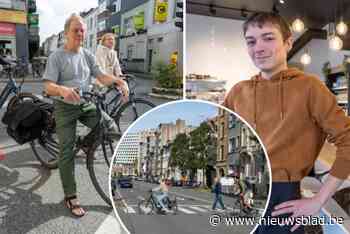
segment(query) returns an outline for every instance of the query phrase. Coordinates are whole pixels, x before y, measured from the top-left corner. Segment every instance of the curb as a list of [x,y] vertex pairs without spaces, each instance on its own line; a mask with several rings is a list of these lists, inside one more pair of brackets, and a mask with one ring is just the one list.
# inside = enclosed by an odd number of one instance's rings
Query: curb
[[182,96],[167,95],[163,95],[154,93],[149,93],[149,96],[157,98],[162,98],[172,100],[178,100],[182,99]]

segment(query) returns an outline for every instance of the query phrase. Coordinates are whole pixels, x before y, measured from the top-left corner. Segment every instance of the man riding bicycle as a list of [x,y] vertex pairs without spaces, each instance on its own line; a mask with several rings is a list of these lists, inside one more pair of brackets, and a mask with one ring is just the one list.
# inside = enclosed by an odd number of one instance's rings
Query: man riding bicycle
[[[76,194],[76,185],[74,173],[74,153],[73,151],[75,142],[77,119],[90,128],[94,128],[99,122],[99,117],[96,110],[96,106],[90,103],[80,104],[80,96],[77,90],[84,91],[88,91],[91,83],[91,77],[96,77],[103,85],[115,85],[120,89],[126,99],[128,95],[128,89],[126,83],[120,78],[103,73],[96,62],[95,56],[81,46],[84,40],[86,27],[81,17],[77,14],[72,14],[66,21],[64,26],[65,42],[64,46],[58,49],[50,55],[43,78],[46,93],[51,96],[59,96],[63,100],[54,100],[55,109],[54,113],[59,144],[59,159],[58,166],[65,196],[64,201],[65,205],[71,212],[74,216],[81,217],[86,213],[80,206]],[[109,129],[117,131],[117,127],[112,118],[103,113],[102,118],[108,123]]]

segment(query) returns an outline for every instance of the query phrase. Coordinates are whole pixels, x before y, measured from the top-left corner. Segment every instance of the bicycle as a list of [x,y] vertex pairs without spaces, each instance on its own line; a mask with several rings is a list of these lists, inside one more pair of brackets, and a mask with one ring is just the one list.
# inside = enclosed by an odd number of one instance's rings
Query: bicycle
[[[153,190],[149,190],[149,195],[146,199],[142,198],[138,198],[141,200],[138,203],[138,208],[139,214],[154,214],[155,210],[156,212],[157,213],[162,213],[161,208],[156,199],[153,193],[155,192]],[[166,205],[169,210],[171,210],[174,215],[177,214],[178,208],[177,200],[176,195],[172,201],[169,197],[167,200],[165,205]]]
[[115,121],[118,127],[118,130],[123,134],[129,126],[138,118],[143,114],[151,109],[156,106],[151,102],[142,98],[138,98],[135,93],[135,89],[137,85],[135,76],[130,74],[126,74],[122,76],[127,83],[129,88],[129,100],[123,104],[121,92],[114,88],[108,88],[105,94],[107,98],[105,102],[106,107],[106,111]]
[[[21,92],[22,86],[24,82],[24,76],[21,81],[18,85],[13,77],[14,65],[6,61],[1,60],[1,65],[2,64],[3,68],[7,75],[8,81],[5,86],[0,95],[0,108],[2,108],[10,96],[13,95],[10,99],[7,106],[7,111],[8,111],[18,104],[25,101],[29,101],[37,103],[42,101],[36,96],[30,93],[25,92]],[[33,152],[35,156],[42,165],[48,168],[56,168],[57,166],[56,162],[47,162],[42,160],[39,152],[40,148],[38,146],[38,142],[43,140],[46,138],[39,138],[38,140],[34,140],[29,143]]]

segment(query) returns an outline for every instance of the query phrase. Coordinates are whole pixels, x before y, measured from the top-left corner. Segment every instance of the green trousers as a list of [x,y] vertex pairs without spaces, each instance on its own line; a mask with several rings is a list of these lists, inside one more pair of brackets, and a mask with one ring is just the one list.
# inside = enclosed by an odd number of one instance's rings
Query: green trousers
[[[96,126],[99,122],[99,117],[94,104],[73,105],[58,101],[55,101],[55,109],[54,114],[56,122],[56,131],[58,136],[59,144],[59,159],[58,164],[60,175],[61,180],[65,197],[76,195],[76,184],[74,172],[75,165],[74,162],[74,149],[76,138],[76,128],[78,120],[87,127],[92,128]],[[106,122],[109,129],[117,129],[116,125],[113,119],[106,114],[102,112],[102,117]]]

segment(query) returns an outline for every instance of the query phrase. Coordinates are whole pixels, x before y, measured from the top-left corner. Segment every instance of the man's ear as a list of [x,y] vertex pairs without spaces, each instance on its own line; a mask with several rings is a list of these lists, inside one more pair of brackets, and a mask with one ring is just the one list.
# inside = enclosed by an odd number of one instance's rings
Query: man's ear
[[292,49],[293,45],[293,40],[291,36],[285,40],[285,44],[287,45],[287,52],[288,52]]

